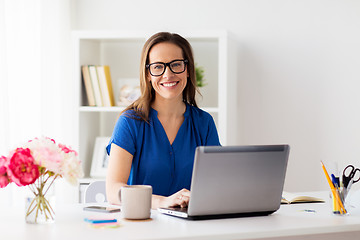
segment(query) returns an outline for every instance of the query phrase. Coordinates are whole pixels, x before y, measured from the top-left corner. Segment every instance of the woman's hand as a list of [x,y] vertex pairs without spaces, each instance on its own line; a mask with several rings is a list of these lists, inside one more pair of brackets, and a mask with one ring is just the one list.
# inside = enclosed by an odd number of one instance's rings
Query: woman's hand
[[183,208],[188,206],[188,205],[190,198],[190,191],[186,189],[183,189],[170,196],[166,197],[162,197],[160,198],[158,203],[159,203],[157,207],[163,207],[163,208],[179,206]]

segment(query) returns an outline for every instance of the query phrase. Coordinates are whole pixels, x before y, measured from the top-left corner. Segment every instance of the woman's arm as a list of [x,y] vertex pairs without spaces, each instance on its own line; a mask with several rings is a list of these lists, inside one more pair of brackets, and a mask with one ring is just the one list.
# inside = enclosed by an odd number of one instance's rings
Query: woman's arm
[[110,153],[109,162],[106,179],[106,192],[107,198],[109,203],[114,204],[120,204],[120,190],[122,186],[126,186],[130,173],[133,157],[134,156],[122,148],[113,143],[112,142]]
[[[133,157],[133,155],[128,152],[115,144],[112,144],[110,154],[108,169],[106,180],[106,192],[107,198],[109,203],[118,205],[121,204],[120,194],[120,190],[122,186],[126,186],[130,173]],[[186,207],[188,204],[190,196],[190,191],[183,189],[168,197],[157,195],[152,195],[152,208],[156,209],[160,207],[166,207],[177,206]]]

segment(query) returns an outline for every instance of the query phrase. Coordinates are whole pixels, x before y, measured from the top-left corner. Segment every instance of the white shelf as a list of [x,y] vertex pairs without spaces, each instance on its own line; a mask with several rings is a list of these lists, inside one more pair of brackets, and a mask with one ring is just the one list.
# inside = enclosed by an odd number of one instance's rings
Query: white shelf
[[83,106],[79,108],[80,113],[81,112],[117,112],[119,113],[125,109],[125,107],[97,107],[87,106]]
[[[74,98],[74,113],[76,120],[75,140],[78,144],[79,154],[80,159],[83,163],[85,177],[89,177],[94,144],[96,137],[101,136],[110,136],[119,114],[126,107],[88,107],[81,77],[81,65],[109,65],[112,78],[115,98],[117,99],[119,89],[124,80],[138,79],[141,50],[147,38],[154,34],[142,31],[98,31],[86,30],[86,31],[73,31],[74,59],[74,85],[77,94]],[[217,31],[195,31],[178,33],[189,40],[193,48],[195,62],[205,70],[205,86],[200,89],[202,97],[197,98],[199,107],[208,112],[213,116],[218,129],[221,145],[233,144],[235,138],[236,116],[236,48],[228,32],[221,30]]]
[[[81,106],[80,108],[79,106],[79,111],[82,112],[114,112],[119,113],[125,109],[125,107],[121,107],[117,106],[113,107],[99,107],[85,106]],[[204,107],[200,109],[210,113],[217,113],[219,112],[219,108],[212,107],[206,108],[208,107]]]

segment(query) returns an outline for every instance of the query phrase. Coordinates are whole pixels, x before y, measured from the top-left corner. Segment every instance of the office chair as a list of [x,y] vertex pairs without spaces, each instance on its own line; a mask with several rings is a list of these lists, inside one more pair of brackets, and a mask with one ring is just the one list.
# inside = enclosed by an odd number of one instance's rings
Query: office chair
[[107,202],[106,193],[105,181],[97,181],[90,183],[88,187],[86,188],[84,200],[85,203],[100,203]]

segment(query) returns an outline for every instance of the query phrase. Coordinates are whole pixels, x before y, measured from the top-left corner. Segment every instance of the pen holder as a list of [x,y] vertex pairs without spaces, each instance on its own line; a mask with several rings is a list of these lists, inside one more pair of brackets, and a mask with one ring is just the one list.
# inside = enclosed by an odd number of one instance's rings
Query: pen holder
[[330,197],[330,203],[331,209],[333,214],[340,215],[347,215],[348,213],[346,209],[345,202],[343,199],[343,197],[340,191],[333,192],[331,190],[329,195]]

